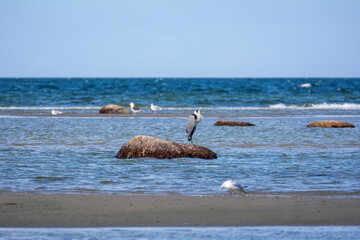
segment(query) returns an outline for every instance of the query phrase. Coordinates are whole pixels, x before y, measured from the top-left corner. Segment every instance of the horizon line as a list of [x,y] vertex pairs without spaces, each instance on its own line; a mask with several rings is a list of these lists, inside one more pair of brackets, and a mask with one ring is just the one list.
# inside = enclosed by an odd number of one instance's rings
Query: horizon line
[[44,76],[40,77],[1,77],[0,75],[0,79],[70,79],[122,79],[360,79],[360,75],[359,77],[48,77]]

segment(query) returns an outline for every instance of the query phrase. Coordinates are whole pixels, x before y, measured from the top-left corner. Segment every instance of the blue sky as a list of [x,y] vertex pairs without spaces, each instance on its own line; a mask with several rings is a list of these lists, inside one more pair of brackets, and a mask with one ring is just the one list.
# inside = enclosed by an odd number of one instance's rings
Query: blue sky
[[360,0],[303,0],[299,1],[279,0],[162,0],[104,0],[100,1],[84,0],[0,0],[0,77],[360,77]]

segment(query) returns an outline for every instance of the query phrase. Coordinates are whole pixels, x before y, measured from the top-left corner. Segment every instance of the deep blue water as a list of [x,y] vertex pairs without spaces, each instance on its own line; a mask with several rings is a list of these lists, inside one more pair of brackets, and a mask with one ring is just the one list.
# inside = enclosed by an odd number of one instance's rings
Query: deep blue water
[[[0,79],[0,191],[69,192],[73,193],[96,192],[128,194],[138,193],[159,194],[172,192],[190,195],[217,194],[227,193],[218,188],[227,179],[239,180],[251,192],[301,192],[306,191],[345,192],[359,196],[360,182],[360,79]],[[187,118],[170,115],[178,113],[190,114],[195,108],[201,108],[201,113],[205,116],[194,135],[194,143],[208,147],[218,154],[219,159],[209,160],[183,158],[158,160],[145,158],[120,160],[114,157],[122,145],[137,135],[150,135],[186,144],[185,126]],[[103,105],[114,103],[128,107],[129,102],[134,102],[147,113],[151,102],[165,108],[159,114],[141,118],[125,117],[117,118],[93,117]],[[350,122],[357,127],[349,129],[306,128],[310,122],[329,119]],[[213,127],[215,121],[226,118],[230,120],[254,122],[255,127]],[[51,116],[50,109],[59,109],[65,113],[61,117]],[[161,113],[169,113],[168,117],[161,117]],[[300,86],[309,82],[311,86]]]
[[[360,79],[312,79],[307,79],[0,79],[0,111],[14,106],[18,111],[21,107],[41,108],[51,108],[76,109],[80,107],[86,107],[90,110],[97,110],[102,106],[111,103],[118,104],[128,107],[129,102],[134,102],[139,106],[149,110],[150,102],[162,106],[168,111],[178,111],[184,108],[200,108],[209,110],[224,109],[228,111],[232,110],[277,109],[287,108],[324,109],[335,109],[360,110]],[[301,87],[308,83],[312,87]]]

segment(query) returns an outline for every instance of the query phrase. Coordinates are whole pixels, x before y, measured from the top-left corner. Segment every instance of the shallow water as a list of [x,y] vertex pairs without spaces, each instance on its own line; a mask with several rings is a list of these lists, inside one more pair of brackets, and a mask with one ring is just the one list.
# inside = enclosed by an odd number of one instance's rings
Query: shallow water
[[[186,139],[185,128],[186,118],[158,117],[146,118],[94,118],[72,117],[68,118],[46,117],[2,117],[0,121],[0,175],[2,190],[8,191],[71,192],[139,193],[158,194],[174,192],[189,195],[217,194],[224,193],[219,187],[226,179],[235,179],[246,185],[248,191],[275,192],[311,191],[358,192],[360,188],[360,153],[359,128],[332,129],[314,128],[306,128],[307,123],[317,120],[325,120],[320,117],[276,117],[228,118],[228,120],[240,120],[254,123],[256,127],[216,127],[212,125],[220,118],[212,117],[203,119],[194,135],[194,143],[208,147],[218,154],[218,159],[209,160],[185,158],[175,159],[153,159],[149,158],[127,159],[118,159],[114,157],[120,148],[135,135],[148,135],[185,143]],[[359,126],[360,119],[335,116],[335,120],[347,121]]]
[[155,227],[113,228],[0,228],[0,239],[40,239],[44,240],[49,239],[174,239],[207,239],[211,238],[220,239],[295,239],[299,240],[316,239],[358,239],[360,232],[360,226],[313,226],[309,227],[297,226],[262,226],[260,227]]

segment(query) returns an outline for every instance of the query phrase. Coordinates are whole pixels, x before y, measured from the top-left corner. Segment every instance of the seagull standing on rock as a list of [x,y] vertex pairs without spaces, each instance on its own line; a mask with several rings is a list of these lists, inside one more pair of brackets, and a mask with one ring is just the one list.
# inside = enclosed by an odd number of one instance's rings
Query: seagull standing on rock
[[221,188],[225,188],[229,190],[230,191],[230,195],[232,195],[232,193],[234,193],[236,197],[236,192],[240,192],[247,193],[242,185],[235,181],[231,180],[228,180],[224,182],[221,186]]
[[150,107],[152,111],[154,111],[156,115],[157,111],[159,111],[163,109],[161,108],[160,107],[155,105],[152,103],[151,102],[151,107]]
[[201,118],[205,118],[200,114],[200,109],[197,110],[195,110],[193,114],[190,115],[187,122],[186,129],[188,141],[190,141],[192,145],[193,144],[192,140],[192,136],[194,133],[196,129],[197,124],[201,121]]
[[131,111],[135,114],[142,111],[141,109],[140,109],[136,106],[135,105],[132,101],[129,105],[130,105],[131,109]]

